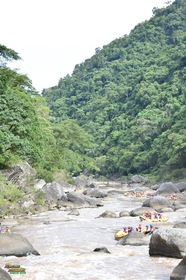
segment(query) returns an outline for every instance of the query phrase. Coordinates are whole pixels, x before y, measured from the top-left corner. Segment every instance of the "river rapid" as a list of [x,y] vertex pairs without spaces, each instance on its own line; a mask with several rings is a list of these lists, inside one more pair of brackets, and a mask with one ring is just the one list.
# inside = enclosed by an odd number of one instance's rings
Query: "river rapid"
[[[26,268],[26,274],[22,275],[11,275],[12,279],[37,280],[95,280],[108,279],[113,280],[128,279],[169,280],[173,269],[181,261],[179,259],[160,257],[149,257],[149,246],[123,246],[118,244],[114,237],[115,232],[129,225],[136,227],[139,223],[139,217],[103,218],[96,218],[106,210],[112,211],[118,214],[125,210],[129,211],[141,206],[146,197],[127,197],[122,194],[125,189],[114,185],[104,189],[109,192],[109,196],[105,198],[103,207],[78,209],[80,216],[69,215],[70,211],[64,211],[54,210],[31,216],[26,223],[13,228],[13,232],[19,233],[28,239],[33,246],[40,254],[40,256],[31,255],[19,258],[13,257],[0,257],[0,264],[3,269],[5,263],[18,264],[22,267]],[[178,211],[166,213],[169,218],[169,222],[160,224],[155,224],[159,227],[172,227],[175,222],[185,219],[186,213],[186,209],[182,209]],[[99,247],[106,247],[111,254],[100,252],[94,252],[94,249]],[[147,224],[143,222],[144,226]]]

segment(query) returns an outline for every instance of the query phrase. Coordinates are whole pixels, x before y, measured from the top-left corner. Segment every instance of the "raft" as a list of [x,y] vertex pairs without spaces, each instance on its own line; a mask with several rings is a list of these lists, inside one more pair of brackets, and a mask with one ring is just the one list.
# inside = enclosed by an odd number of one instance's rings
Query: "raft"
[[118,231],[115,235],[115,239],[117,240],[123,237],[124,236],[125,236],[129,233],[127,233],[122,230]]
[[142,221],[153,222],[151,223],[158,222],[167,222],[169,218],[167,217],[163,217],[159,219],[151,218],[151,219],[147,217],[141,216],[139,216],[140,220]]

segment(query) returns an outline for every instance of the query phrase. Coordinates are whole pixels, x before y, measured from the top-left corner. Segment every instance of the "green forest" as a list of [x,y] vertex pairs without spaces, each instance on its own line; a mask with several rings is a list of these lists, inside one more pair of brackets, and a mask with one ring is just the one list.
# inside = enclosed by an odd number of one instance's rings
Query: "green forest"
[[96,48],[94,55],[75,67],[72,74],[60,79],[58,85],[43,90],[41,96],[37,93],[28,77],[10,69],[7,65],[8,61],[20,59],[18,53],[6,46],[0,44],[0,160],[0,169],[9,167],[21,160],[27,160],[37,171],[39,176],[50,182],[60,171],[75,177],[81,173],[110,178],[128,178],[134,174],[146,175],[157,180],[180,180],[186,178],[186,50],[186,0],[176,0],[170,5],[161,9],[153,8],[151,20],[140,23],[127,35],[116,39],[101,48]]

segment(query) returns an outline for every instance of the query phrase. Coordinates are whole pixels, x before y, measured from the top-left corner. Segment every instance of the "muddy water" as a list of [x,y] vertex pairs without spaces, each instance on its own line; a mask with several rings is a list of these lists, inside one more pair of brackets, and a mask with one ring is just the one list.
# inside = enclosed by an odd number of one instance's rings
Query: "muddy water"
[[[114,233],[125,226],[131,225],[134,227],[139,224],[139,217],[107,218],[96,218],[106,210],[113,211],[118,214],[124,210],[128,211],[141,206],[145,198],[139,198],[125,197],[122,193],[112,192],[104,201],[104,206],[99,208],[93,208],[79,209],[80,215],[76,216],[69,215],[69,211],[55,211],[47,212],[37,215],[33,215],[28,224],[24,224],[14,228],[15,232],[20,233],[29,240],[35,249],[39,251],[40,256],[29,256],[20,258],[14,257],[0,257],[0,264],[2,268],[6,262],[19,264],[26,269],[26,275],[11,275],[12,279],[39,280],[44,280],[48,279],[55,280],[100,280],[106,278],[111,280],[132,279],[168,280],[173,269],[180,261],[179,259],[160,257],[150,257],[148,251],[148,246],[119,246],[114,238]],[[177,213],[167,213],[170,219],[170,223],[157,225],[161,227],[172,227],[175,221],[185,219],[186,213],[186,209],[182,209]],[[106,246],[111,254],[97,252],[93,252],[94,248]],[[51,224],[44,224],[47,220]]]

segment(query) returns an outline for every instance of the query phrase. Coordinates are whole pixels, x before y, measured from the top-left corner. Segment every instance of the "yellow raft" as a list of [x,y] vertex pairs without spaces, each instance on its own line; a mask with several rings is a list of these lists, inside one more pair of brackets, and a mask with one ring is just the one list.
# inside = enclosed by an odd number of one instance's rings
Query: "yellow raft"
[[151,223],[158,222],[167,222],[169,218],[167,217],[157,218],[159,219],[145,217],[143,216],[139,216],[140,220],[142,221],[153,222]]
[[124,236],[125,236],[129,233],[127,233],[122,230],[118,231],[115,235],[115,239],[117,240],[123,237]]

